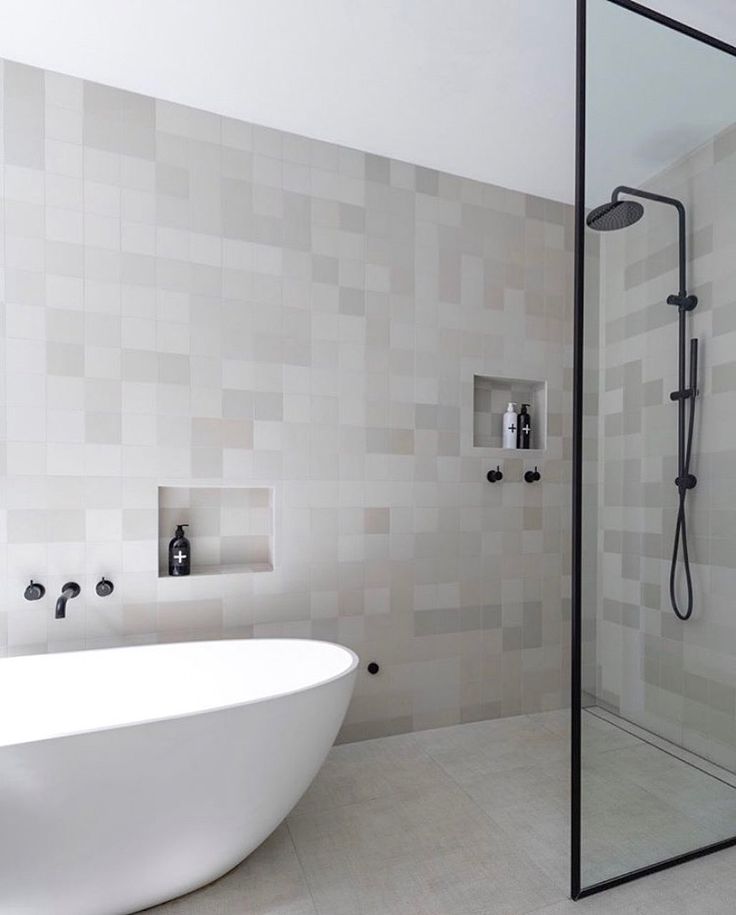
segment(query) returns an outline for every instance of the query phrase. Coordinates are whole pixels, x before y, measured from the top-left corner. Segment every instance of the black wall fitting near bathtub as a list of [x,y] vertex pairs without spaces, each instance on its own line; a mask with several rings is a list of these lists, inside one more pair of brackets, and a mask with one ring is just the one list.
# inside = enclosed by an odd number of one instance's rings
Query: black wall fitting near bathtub
[[24,598],[29,601],[35,601],[44,597],[46,590],[42,584],[35,582],[31,579],[29,584],[24,591]]
[[379,671],[380,667],[378,663],[373,661],[367,665],[367,669],[368,673],[372,675],[376,675]]
[[63,587],[60,595],[56,602],[55,615],[55,619],[64,619],[66,616],[66,605],[68,600],[76,598],[80,594],[81,588],[76,582],[67,582]]
[[537,466],[535,466],[534,470],[527,470],[524,475],[524,479],[527,483],[531,483],[538,482],[541,478],[541,474],[539,471]]
[[114,590],[114,586],[112,582],[103,577],[102,577],[95,587],[96,593],[99,597],[106,597],[111,595]]
[[[698,341],[695,337],[690,340],[688,357],[686,315],[698,305],[697,297],[687,293],[686,212],[683,203],[678,199],[622,185],[614,189],[610,201],[593,209],[586,218],[588,226],[597,231],[610,231],[628,227],[638,221],[644,213],[644,208],[639,202],[619,199],[622,193],[674,207],[678,216],[679,292],[668,296],[667,303],[678,308],[678,388],[670,394],[670,399],[678,404],[677,448],[677,476],[675,480],[678,504],[670,565],[669,588],[671,608],[679,620],[688,620],[693,613],[694,599],[687,533],[686,499],[688,491],[696,487],[697,479],[690,471],[697,391]],[[683,608],[678,599],[676,579],[680,550],[685,582],[686,604]]]
[[503,480],[503,474],[500,470],[500,466],[498,464],[495,470],[490,470],[487,474],[487,478],[488,482],[494,483]]

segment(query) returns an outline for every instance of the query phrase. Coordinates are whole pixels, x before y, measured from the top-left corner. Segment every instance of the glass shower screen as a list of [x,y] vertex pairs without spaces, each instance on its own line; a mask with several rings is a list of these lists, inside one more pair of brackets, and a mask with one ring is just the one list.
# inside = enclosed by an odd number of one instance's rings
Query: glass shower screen
[[736,283],[736,50],[623,0],[579,0],[576,348],[575,555],[573,574],[573,824],[572,896],[578,897],[733,842],[736,831]]

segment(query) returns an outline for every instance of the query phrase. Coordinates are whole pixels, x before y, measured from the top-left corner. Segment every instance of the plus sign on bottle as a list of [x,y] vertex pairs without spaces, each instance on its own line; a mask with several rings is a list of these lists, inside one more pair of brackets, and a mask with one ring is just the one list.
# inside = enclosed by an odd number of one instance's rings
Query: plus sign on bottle
[[185,537],[184,528],[189,526],[186,524],[179,524],[176,529],[174,537],[169,544],[169,576],[189,576],[191,569],[191,558],[190,541]]

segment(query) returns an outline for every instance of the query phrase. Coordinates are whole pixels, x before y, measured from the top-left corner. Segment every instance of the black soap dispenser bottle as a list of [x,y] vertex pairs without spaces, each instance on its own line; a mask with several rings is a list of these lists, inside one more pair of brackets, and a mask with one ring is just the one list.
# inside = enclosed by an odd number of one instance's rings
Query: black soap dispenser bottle
[[517,427],[517,448],[522,449],[530,449],[531,433],[531,418],[529,412],[529,404],[522,404],[521,407]]
[[190,542],[185,535],[184,528],[190,526],[186,524],[179,524],[176,528],[174,538],[170,541],[168,553],[169,561],[169,576],[186,576],[190,575],[191,569],[191,555]]

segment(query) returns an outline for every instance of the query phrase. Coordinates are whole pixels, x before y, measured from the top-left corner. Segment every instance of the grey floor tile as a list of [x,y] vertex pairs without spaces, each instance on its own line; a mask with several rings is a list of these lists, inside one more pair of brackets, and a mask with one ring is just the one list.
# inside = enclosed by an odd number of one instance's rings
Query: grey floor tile
[[392,795],[411,788],[429,792],[447,781],[446,773],[422,748],[413,734],[408,734],[341,745],[333,748],[321,771],[295,810],[296,814],[323,811],[331,808]]
[[[615,915],[724,915],[736,912],[736,851],[721,853],[578,902],[566,900],[569,863],[569,712],[559,711],[456,726],[335,747],[313,785],[282,827],[240,866],[209,887],[149,911],[182,915],[471,915]],[[588,715],[584,717],[584,880],[602,879],[736,832],[736,791],[607,721]]]
[[322,812],[290,817],[289,827],[320,915],[471,915],[488,910],[516,915],[561,897],[560,889],[514,843],[509,840],[457,785],[448,780],[447,786],[429,793],[417,790]]
[[237,867],[213,883],[179,899],[145,910],[156,915],[316,915],[316,910],[286,825],[282,824],[262,845]]
[[526,717],[532,721],[561,736],[567,736],[570,732],[571,712],[569,708],[565,708],[546,712],[530,713]]
[[426,732],[419,735],[427,752],[453,778],[463,785],[473,779],[532,766],[548,766],[552,768],[568,768],[569,742],[567,738],[554,734],[526,716],[483,722]]
[[563,897],[567,895],[569,887],[569,861],[570,823],[569,806],[565,804],[550,804],[535,801],[532,796],[524,803],[504,806],[489,811],[489,815],[501,833],[507,835],[510,841],[522,849],[527,857],[543,870],[558,889]]

